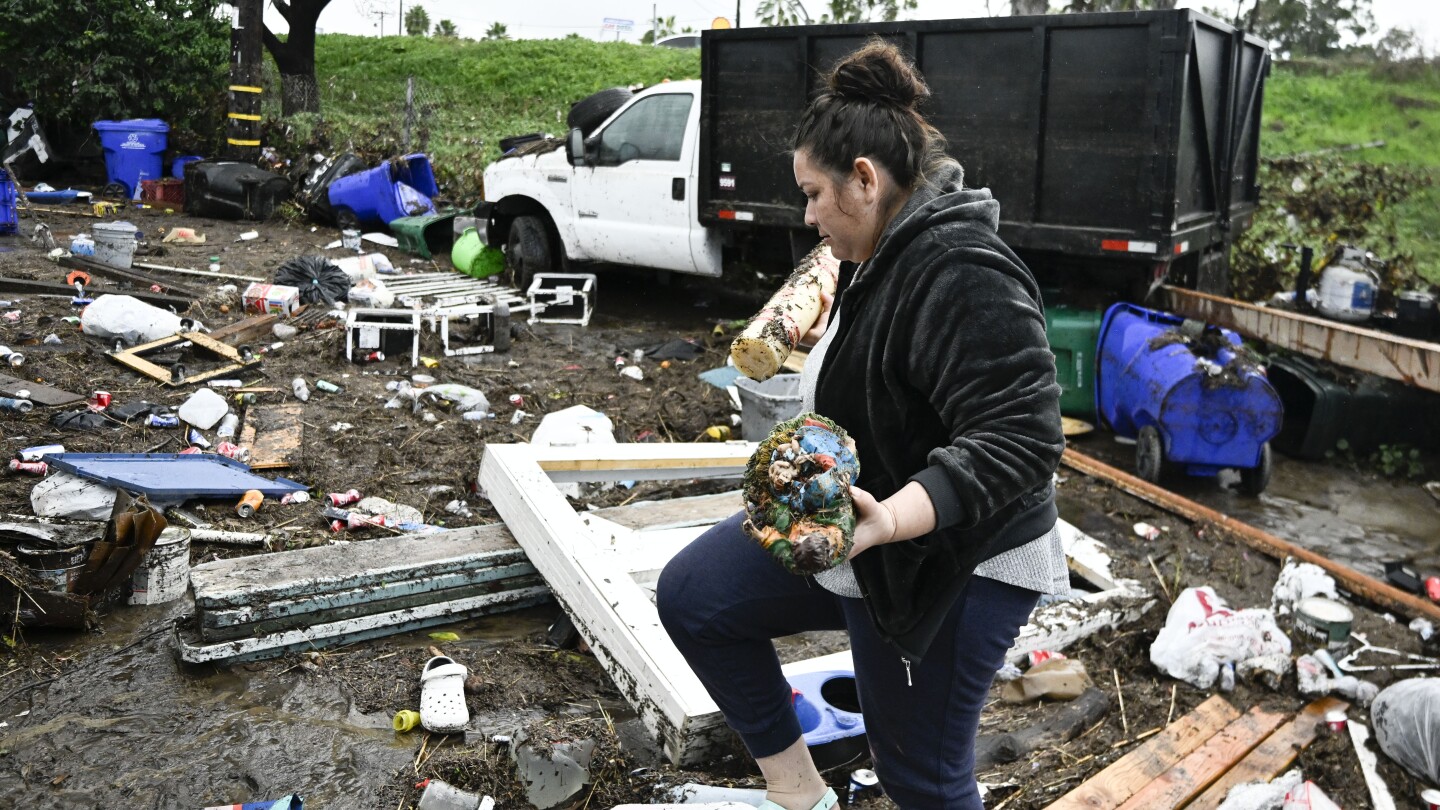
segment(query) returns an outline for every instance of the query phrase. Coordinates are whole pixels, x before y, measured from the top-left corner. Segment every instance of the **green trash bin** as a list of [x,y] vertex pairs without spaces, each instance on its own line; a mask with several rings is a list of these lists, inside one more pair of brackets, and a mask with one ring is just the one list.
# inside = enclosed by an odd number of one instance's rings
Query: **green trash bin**
[[1046,308],[1046,334],[1056,361],[1057,379],[1062,389],[1060,404],[1062,414],[1091,422],[1095,422],[1095,390],[1094,386],[1096,350],[1103,314],[1098,311],[1083,310],[1060,305]]
[[389,228],[398,240],[400,248],[417,256],[428,259],[437,254],[442,255],[449,253],[454,239],[453,222],[458,212],[457,211],[429,215],[402,217],[389,222]]

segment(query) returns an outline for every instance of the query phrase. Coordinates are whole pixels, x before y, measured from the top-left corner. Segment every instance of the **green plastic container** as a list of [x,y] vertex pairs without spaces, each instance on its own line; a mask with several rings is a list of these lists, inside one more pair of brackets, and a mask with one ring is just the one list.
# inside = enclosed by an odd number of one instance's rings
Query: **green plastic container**
[[452,223],[458,212],[452,211],[446,213],[398,218],[389,222],[389,227],[398,240],[400,248],[423,258],[430,258],[436,254],[443,254],[450,251],[454,237]]
[[503,264],[495,263],[488,269],[481,260],[485,247],[475,227],[465,228],[462,235],[456,239],[451,252],[451,262],[456,270],[476,278],[485,278],[503,272],[504,268]]
[[1096,350],[1103,313],[1060,305],[1046,308],[1046,334],[1056,361],[1057,379],[1062,389],[1060,404],[1062,414],[1094,422],[1095,418],[1095,390],[1094,386]]

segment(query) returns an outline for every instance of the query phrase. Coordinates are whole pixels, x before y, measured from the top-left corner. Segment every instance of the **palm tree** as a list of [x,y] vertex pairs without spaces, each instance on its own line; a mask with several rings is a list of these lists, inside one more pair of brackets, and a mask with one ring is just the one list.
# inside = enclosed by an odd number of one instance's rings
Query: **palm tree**
[[494,22],[485,33],[484,39],[489,40],[506,40],[510,39],[506,25],[499,22]]
[[405,12],[403,24],[406,34],[410,36],[423,36],[430,28],[430,20],[428,14],[422,6],[414,5]]
[[803,24],[809,24],[811,19],[801,0],[761,0],[756,12],[761,24],[769,26],[787,26]]
[[447,19],[442,19],[436,25],[433,32],[433,37],[454,38],[458,36],[458,31],[454,23]]
[[653,44],[658,40],[676,33],[676,19],[673,15],[667,18],[652,18],[652,27],[642,35],[641,44]]

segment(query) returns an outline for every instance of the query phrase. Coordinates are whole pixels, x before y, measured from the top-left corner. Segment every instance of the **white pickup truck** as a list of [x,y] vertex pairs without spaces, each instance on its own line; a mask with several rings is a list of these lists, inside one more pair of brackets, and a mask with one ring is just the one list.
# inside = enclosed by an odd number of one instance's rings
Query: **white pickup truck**
[[529,144],[486,168],[484,175],[485,201],[476,209],[485,243],[504,250],[517,287],[526,288],[534,273],[558,271],[570,262],[605,262],[709,276],[721,275],[721,239],[716,230],[700,224],[696,191],[699,166],[700,81],[679,81],[656,85],[635,94],[587,136],[573,128],[562,149],[554,141]]

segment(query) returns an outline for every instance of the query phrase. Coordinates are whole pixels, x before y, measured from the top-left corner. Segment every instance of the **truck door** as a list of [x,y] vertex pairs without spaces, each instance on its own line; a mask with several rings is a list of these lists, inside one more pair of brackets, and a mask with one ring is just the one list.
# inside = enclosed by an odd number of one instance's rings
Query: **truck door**
[[691,228],[698,227],[693,214],[691,173],[695,138],[687,137],[689,128],[696,125],[694,95],[684,92],[655,94],[637,100],[594,136],[587,148],[587,166],[575,169],[571,191],[577,241],[581,253],[596,260],[687,272],[696,271],[691,248]]

